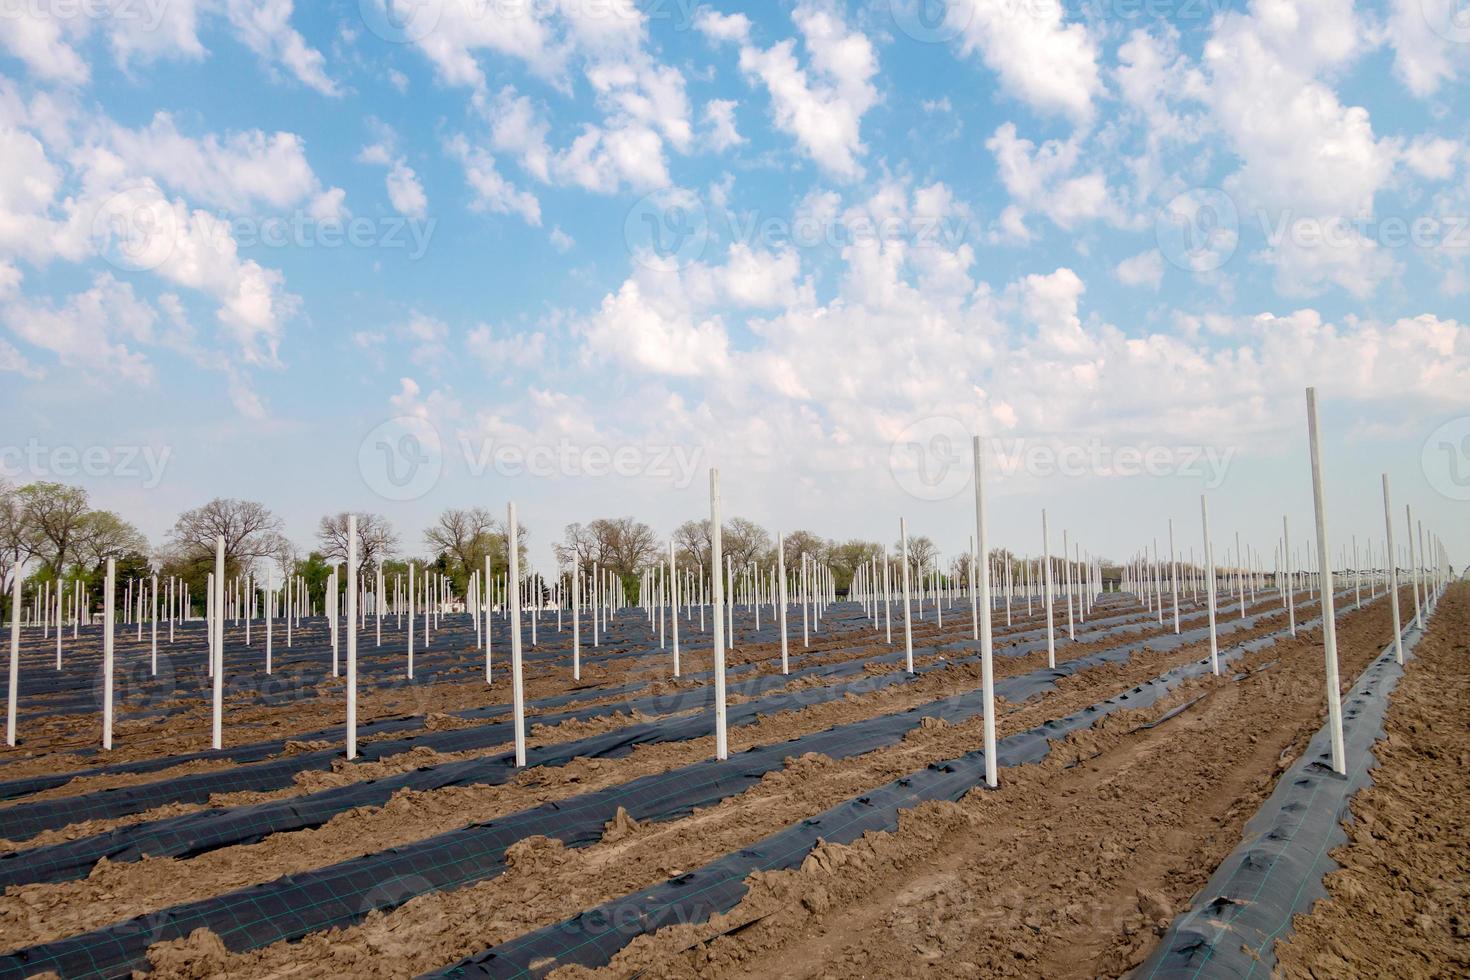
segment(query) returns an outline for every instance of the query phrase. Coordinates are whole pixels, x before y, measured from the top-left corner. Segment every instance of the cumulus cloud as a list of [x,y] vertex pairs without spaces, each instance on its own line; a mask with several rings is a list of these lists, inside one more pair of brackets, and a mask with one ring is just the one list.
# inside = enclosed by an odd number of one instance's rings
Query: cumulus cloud
[[741,47],[740,67],[750,78],[760,81],[769,94],[775,126],[794,137],[802,151],[823,169],[837,177],[850,181],[864,174],[858,159],[867,151],[861,139],[861,120],[879,97],[872,80],[879,70],[875,51],[865,35],[846,26],[833,8],[813,3],[801,3],[791,15],[803,38],[809,66],[803,68],[795,53],[795,39],[787,39],[764,51],[752,46]]

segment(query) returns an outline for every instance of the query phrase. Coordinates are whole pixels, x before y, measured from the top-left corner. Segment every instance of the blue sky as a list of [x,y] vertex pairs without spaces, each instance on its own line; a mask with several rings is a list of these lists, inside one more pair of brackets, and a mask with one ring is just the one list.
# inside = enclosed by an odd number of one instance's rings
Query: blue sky
[[[353,508],[387,513],[410,547],[439,508],[517,500],[543,566],[563,523],[631,512],[663,531],[706,510],[704,468],[721,466],[728,508],[780,528],[892,540],[900,514],[954,552],[971,533],[959,467],[967,432],[994,438],[997,543],[1035,552],[1044,505],[1091,550],[1121,557],[1176,519],[1182,543],[1198,537],[1198,493],[1209,491],[1216,522],[1270,553],[1283,512],[1304,529],[1310,518],[1303,387],[1315,383],[1322,401],[1334,538],[1382,536],[1381,471],[1465,562],[1470,491],[1470,34],[1452,0],[1161,0],[808,2],[750,5],[611,0],[98,0],[14,0],[0,18],[0,357],[9,480],[69,476],[64,448],[104,447],[113,463],[72,477],[157,539],[180,510],[221,494],[265,501],[306,544],[318,515]],[[401,449],[426,462],[415,484],[397,488],[381,471]],[[166,462],[154,478],[121,463],[133,451]]]

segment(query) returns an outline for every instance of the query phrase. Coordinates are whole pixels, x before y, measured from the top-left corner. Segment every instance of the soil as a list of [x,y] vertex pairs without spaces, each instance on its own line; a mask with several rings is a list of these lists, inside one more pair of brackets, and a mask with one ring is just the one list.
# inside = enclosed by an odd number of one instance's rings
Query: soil
[[[387,914],[373,913],[359,926],[313,934],[302,941],[226,957],[219,966],[233,976],[301,976],[341,973],[370,976],[412,975],[573,914],[582,909],[690,869],[778,830],[791,822],[914,769],[967,751],[978,742],[981,722],[977,719],[960,725],[936,724],[917,727],[899,745],[838,763],[817,755],[789,761],[786,769],[770,774],[756,788],[678,821],[640,826],[612,825],[601,844],[569,851],[556,842],[537,838],[521,842],[506,874],[465,888],[422,896]],[[1003,736],[1089,705],[1202,653],[1199,645],[1168,654],[1141,654],[1125,665],[1107,665],[1063,679],[1057,692],[1019,705],[1002,705],[999,727]],[[208,947],[214,940],[206,935],[156,948],[155,965],[170,977],[172,964],[192,962],[188,950]],[[1033,669],[1046,655],[1031,654],[1032,663],[997,661],[997,670]],[[745,728],[731,730],[731,751],[738,752],[752,742]],[[844,718],[866,717],[876,713],[872,705],[859,705]],[[1376,615],[1371,610],[1346,617],[1344,634],[1354,628],[1356,618]],[[708,757],[711,745],[694,745],[695,758]],[[1263,634],[1283,625],[1278,622],[1258,629]],[[1309,643],[1311,634],[1303,633],[1297,644]]]
[[[1245,659],[1251,674],[1235,682],[1207,678],[1184,686],[1146,713],[1122,713],[1057,747],[1043,764],[1004,771],[998,791],[974,791],[957,804],[932,803],[904,813],[896,833],[867,835],[850,846],[821,845],[798,871],[753,875],[746,901],[706,925],[674,927],[634,942],[597,976],[699,977],[912,976],[1120,976],[1143,959],[1162,931],[1239,839],[1242,826],[1322,721],[1320,638],[1314,630]],[[1344,680],[1353,679],[1389,639],[1388,610],[1381,603],[1343,617],[1338,633]],[[1177,717],[1148,730],[1137,724],[1205,694]],[[595,972],[571,967],[555,974],[563,980]]]
[[1325,876],[1329,897],[1317,903],[1309,914],[1295,917],[1293,936],[1277,944],[1278,975],[1289,978],[1336,978],[1350,975],[1407,978],[1470,976],[1470,759],[1470,585],[1450,587],[1392,696],[1383,738],[1373,748],[1379,765],[1371,771],[1372,785],[1353,798],[1347,843],[1330,853],[1341,868]]

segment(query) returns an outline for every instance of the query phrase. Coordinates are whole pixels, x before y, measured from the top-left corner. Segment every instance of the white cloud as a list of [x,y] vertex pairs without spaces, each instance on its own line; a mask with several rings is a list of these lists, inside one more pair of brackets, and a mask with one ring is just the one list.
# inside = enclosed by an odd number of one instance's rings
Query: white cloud
[[[1394,72],[1414,96],[1427,97],[1436,94],[1443,84],[1455,81],[1468,58],[1466,41],[1470,41],[1470,30],[1462,22],[1456,31],[1455,12],[1464,10],[1453,0],[1390,0],[1388,17],[1385,26],[1388,39],[1395,53]],[[1432,25],[1443,25],[1442,30],[1432,29]]]
[[281,65],[302,83],[324,95],[336,97],[342,94],[339,88],[326,74],[322,54],[307,44],[301,34],[290,26],[294,0],[228,0],[227,11],[229,20],[240,40],[258,56],[271,65]]
[[864,174],[858,158],[867,152],[860,135],[862,117],[877,102],[878,94],[871,81],[878,71],[877,57],[866,35],[846,27],[835,11],[812,3],[800,3],[791,16],[802,33],[811,69],[802,69],[794,53],[794,40],[788,39],[765,51],[749,46],[741,48],[740,66],[748,76],[760,80],[770,94],[775,126],[795,137],[803,152],[823,169],[840,178],[852,180]]
[[54,306],[46,302],[18,301],[6,305],[0,313],[7,327],[22,341],[56,355],[61,366],[84,370],[91,381],[105,381],[112,376],[145,386],[153,381],[153,369],[145,356],[128,345],[152,341],[157,312],[135,295],[130,285],[101,272],[88,290],[68,297],[64,305]]
[[[1076,136],[1065,141],[1049,140],[1040,146],[1018,136],[1014,124],[1006,122],[985,143],[994,156],[1001,181],[1013,199],[1024,208],[1041,212],[1062,228],[1071,229],[1085,222],[1100,219],[1119,225],[1124,223],[1122,211],[1110,193],[1101,171],[1072,175],[1080,159],[1080,143]],[[1022,215],[1014,215],[1010,230],[1019,231],[1015,226]]]
[[985,63],[998,75],[1003,89],[1039,112],[1063,114],[1077,122],[1087,122],[1093,114],[1093,100],[1101,91],[1095,43],[1082,23],[1065,23],[1063,4],[1057,0],[1034,0],[1024,3],[1008,3],[991,0],[961,0],[954,14],[956,22],[963,20],[962,50],[968,53],[978,50]]
[[1160,287],[1164,271],[1163,258],[1158,249],[1151,249],[1126,259],[1119,263],[1115,270],[1118,280],[1127,286],[1147,286],[1156,290]]
[[1458,159],[1462,154],[1463,146],[1456,141],[1438,137],[1424,136],[1412,140],[1404,150],[1403,158],[1408,167],[1418,175],[1433,180],[1448,180],[1454,176]]
[[711,149],[718,153],[746,142],[736,129],[734,118],[734,111],[737,104],[734,100],[713,99],[705,104],[704,117],[708,131],[707,141]]
[[397,160],[392,165],[385,179],[387,194],[394,209],[404,216],[421,219],[426,215],[428,203],[423,187],[414,170],[402,160]]
[[539,331],[499,333],[489,325],[481,324],[469,333],[466,343],[468,350],[489,371],[502,373],[512,368],[532,371],[544,365],[547,342],[545,334]]
[[244,213],[260,205],[281,211],[325,193],[306,156],[304,141],[294,133],[280,132],[269,134],[259,130],[228,134],[223,139],[212,133],[196,139],[180,133],[170,115],[160,111],[145,128],[134,130],[114,126],[109,129],[109,143],[131,173],[152,176],[172,189],[201,202]]
[[751,27],[750,20],[742,13],[725,15],[705,5],[697,10],[693,24],[695,29],[715,43],[728,42],[743,44],[748,41]]
[[466,179],[475,196],[472,208],[499,214],[517,214],[531,226],[541,225],[540,205],[535,195],[517,188],[499,173],[493,156],[482,150],[471,146],[463,136],[458,136],[449,141],[447,147],[450,153],[459,160],[465,169]]

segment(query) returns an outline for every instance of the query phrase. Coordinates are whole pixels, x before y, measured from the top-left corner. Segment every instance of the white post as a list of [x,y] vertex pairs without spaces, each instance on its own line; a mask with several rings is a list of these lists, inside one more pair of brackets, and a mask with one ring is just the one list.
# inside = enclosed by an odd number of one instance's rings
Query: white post
[[721,507],[718,469],[710,469],[711,544],[711,599],[712,605],[715,700],[716,760],[728,760],[725,669],[724,602]]
[[779,611],[778,620],[780,639],[782,674],[786,675],[788,671],[787,602],[787,588],[784,555],[784,536],[778,531],[777,567]]
[[215,665],[213,681],[212,732],[212,748],[218,750],[222,748],[222,715],[224,660],[223,650],[224,640],[224,598],[225,590],[224,571],[225,565],[224,554],[225,544],[223,535],[218,535],[216,541],[215,570],[214,586],[215,590],[214,608],[215,616],[213,627],[215,639],[214,653]]
[[1294,638],[1296,634],[1296,626],[1294,614],[1293,576],[1290,569],[1290,552],[1288,518],[1283,514],[1283,551],[1287,569],[1286,582],[1287,607],[1290,633]]
[[14,747],[16,742],[18,695],[19,655],[23,567],[19,561],[12,568],[12,601],[10,631],[10,651],[8,685],[8,699],[6,733],[7,746]]
[[[151,675],[155,677],[157,673],[158,615],[158,579],[156,573],[152,577],[151,606]],[[60,663],[60,653],[58,644],[58,668]],[[61,627],[58,619],[58,632]]]
[[909,554],[905,519],[900,517],[900,527],[902,570],[901,583],[904,618],[904,628],[906,663],[906,669],[909,674],[914,674],[910,594],[910,581]]
[[107,558],[104,588],[104,612],[103,661],[104,689],[103,696],[103,749],[108,751],[112,749],[114,709],[113,705],[114,683],[114,603],[115,581],[115,558]]
[[347,629],[346,658],[347,710],[346,733],[346,755],[349,760],[356,758],[357,689],[356,684],[358,613],[357,526],[356,514],[349,514],[348,521],[346,604],[345,624]]
[[1047,640],[1048,668],[1056,668],[1055,653],[1053,601],[1047,520],[1046,510],[1042,510],[1043,547],[1042,552],[1043,574],[1043,587],[1047,627]]
[[1328,544],[1315,390],[1308,386],[1306,394],[1319,568],[1326,675],[1326,685],[1333,768],[1338,774],[1346,774],[1345,750],[1343,737],[1336,638],[1333,587]]
[[673,676],[677,678],[681,674],[678,617],[679,613],[678,588],[678,574],[675,559],[675,551],[673,539],[669,543],[669,571],[668,575],[669,591],[669,610],[673,660]]
[[980,633],[984,719],[983,739],[986,771],[986,785],[992,788],[997,786],[996,732],[994,696],[992,618],[990,599],[990,585],[981,440],[979,436],[973,436],[977,549],[972,556],[973,568],[978,567]]
[[521,637],[518,532],[515,504],[511,501],[508,505],[508,550],[509,554],[508,597],[508,611],[511,617],[512,691],[516,767],[524,767],[526,763],[524,689],[522,669],[522,641]]
[[[580,626],[581,578],[580,571],[574,563],[571,574],[572,582],[573,659],[574,680],[580,680],[580,639],[581,633]],[[676,646],[675,661],[675,676],[678,677],[678,659]]]
[[266,633],[265,660],[265,671],[268,676],[273,673],[273,616],[274,612],[273,603],[273,582],[274,572],[272,568],[267,572],[266,589],[264,597],[264,617]]
[[1204,559],[1207,567],[1206,582],[1210,646],[1210,658],[1212,673],[1218,677],[1219,672],[1216,621],[1215,569],[1214,569],[1212,544],[1209,531],[1206,496],[1201,494],[1201,509],[1204,546]]
[[1397,574],[1397,553],[1395,549],[1388,474],[1382,473],[1382,480],[1387,540],[1386,552],[1388,567],[1388,577],[1387,582],[1393,619],[1396,660],[1399,665],[1404,665],[1404,658],[1401,633],[1402,629],[1399,601],[1399,584]]

